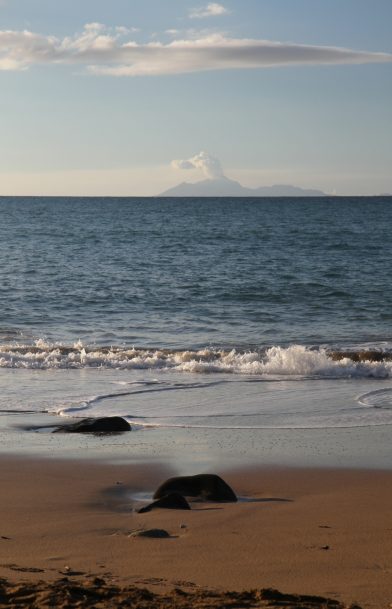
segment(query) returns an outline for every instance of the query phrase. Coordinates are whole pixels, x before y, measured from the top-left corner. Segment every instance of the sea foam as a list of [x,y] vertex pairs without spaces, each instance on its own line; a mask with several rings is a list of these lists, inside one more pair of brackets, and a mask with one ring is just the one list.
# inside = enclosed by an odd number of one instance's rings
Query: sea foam
[[373,357],[370,351],[352,351],[352,355],[346,351],[341,353],[323,348],[310,348],[304,345],[276,346],[255,350],[232,349],[228,350],[208,348],[197,350],[146,349],[131,347],[112,347],[84,346],[80,341],[71,346],[60,344],[51,344],[39,339],[34,345],[0,345],[0,367],[6,368],[47,369],[67,369],[100,368],[124,370],[154,370],[204,374],[209,373],[221,373],[241,375],[256,375],[267,377],[332,378],[392,378],[391,352],[377,352],[377,357]]

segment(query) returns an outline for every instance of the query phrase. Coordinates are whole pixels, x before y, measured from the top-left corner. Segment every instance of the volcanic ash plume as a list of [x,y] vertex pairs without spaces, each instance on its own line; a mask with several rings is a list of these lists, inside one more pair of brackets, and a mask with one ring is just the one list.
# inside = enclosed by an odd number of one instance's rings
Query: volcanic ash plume
[[188,160],[173,160],[171,164],[175,169],[201,169],[207,178],[212,179],[220,178],[224,176],[223,170],[220,161],[215,157],[204,151],[202,151]]

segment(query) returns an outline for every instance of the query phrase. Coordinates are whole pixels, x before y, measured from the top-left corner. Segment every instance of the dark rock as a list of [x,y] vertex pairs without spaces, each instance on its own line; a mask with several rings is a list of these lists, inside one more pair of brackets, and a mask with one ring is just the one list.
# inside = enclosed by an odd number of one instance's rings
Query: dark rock
[[114,417],[91,418],[87,418],[80,421],[59,427],[56,431],[58,432],[77,433],[107,433],[131,431],[131,426],[123,417],[113,416]]
[[340,361],[347,358],[356,363],[371,362],[382,362],[386,361],[388,362],[392,360],[392,353],[384,351],[374,350],[360,350],[356,351],[332,351],[328,354],[332,360],[336,361]]
[[181,494],[173,492],[165,495],[153,502],[145,506],[138,510],[138,513],[145,513],[157,508],[174,509],[189,510],[191,509],[189,504],[187,501]]
[[159,538],[170,538],[170,535],[166,530],[162,529],[148,529],[146,530],[139,530],[133,531],[130,533],[130,537],[138,537]]
[[202,499],[217,502],[236,502],[237,498],[235,494],[228,484],[221,478],[217,475],[213,474],[199,474],[192,476],[183,476],[170,478],[158,488],[154,495],[154,499],[158,499],[169,493],[178,493],[185,496],[192,497],[199,497]]

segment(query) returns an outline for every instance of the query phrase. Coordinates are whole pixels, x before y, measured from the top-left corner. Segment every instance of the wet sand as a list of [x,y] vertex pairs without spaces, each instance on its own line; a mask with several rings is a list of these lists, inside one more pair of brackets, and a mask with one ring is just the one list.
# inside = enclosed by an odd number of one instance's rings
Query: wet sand
[[[129,586],[146,587],[152,592],[165,595],[166,601],[160,599],[161,606],[190,607],[225,606],[258,607],[298,607],[298,601],[265,600],[259,592],[246,596],[214,596],[215,592],[273,589],[289,594],[318,595],[336,599],[347,606],[355,602],[365,609],[385,609],[392,603],[392,524],[391,520],[392,472],[369,470],[264,468],[258,467],[218,472],[242,499],[235,504],[192,503],[192,511],[156,510],[142,515],[135,511],[163,480],[176,473],[171,466],[146,464],[113,465],[101,463],[2,457],[0,463],[2,489],[0,507],[0,574],[8,583],[1,582],[0,595],[12,607],[12,591],[21,598],[41,599],[41,607],[55,590],[67,597],[66,588],[74,581],[99,595],[93,602],[104,602],[113,593],[112,604],[130,596]],[[167,530],[169,538],[153,538],[134,536],[135,531],[153,529]],[[156,600],[135,591],[135,607],[159,606]],[[184,593],[171,593],[177,587]],[[21,581],[29,582],[26,591]]]

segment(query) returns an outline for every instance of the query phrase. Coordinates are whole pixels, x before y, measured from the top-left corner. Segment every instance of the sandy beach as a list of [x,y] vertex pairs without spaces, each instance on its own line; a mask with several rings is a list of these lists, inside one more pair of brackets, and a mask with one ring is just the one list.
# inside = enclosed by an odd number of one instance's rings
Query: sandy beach
[[392,0],[166,0],[85,0],[78,2],[39,0],[0,0],[1,145],[0,150],[0,609],[392,609],[392,77]]
[[[136,512],[162,481],[175,473],[170,466],[138,463],[114,465],[104,463],[29,459],[25,457],[2,457],[0,461],[2,496],[0,507],[0,570],[2,598],[12,607],[16,597],[41,599],[41,606],[46,606],[50,586],[65,598],[64,588],[78,585],[103,592],[94,600],[104,602],[107,589],[119,591],[116,602],[127,597],[123,590],[135,586],[160,595],[161,606],[234,606],[265,606],[316,607],[333,606],[295,601],[263,600],[260,592],[241,596],[242,591],[274,589],[286,594],[319,595],[337,600],[345,607],[355,603],[365,609],[387,609],[392,601],[392,557],[390,511],[392,488],[392,473],[388,471],[329,469],[251,468],[218,472],[232,487],[241,500],[234,504],[192,503],[192,511],[158,509],[144,515]],[[138,531],[163,528],[169,534],[168,538],[139,537]],[[157,600],[139,594],[139,606],[159,606]],[[239,593],[230,599],[222,593],[229,590]],[[172,592],[177,587],[183,592]]]

